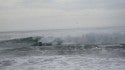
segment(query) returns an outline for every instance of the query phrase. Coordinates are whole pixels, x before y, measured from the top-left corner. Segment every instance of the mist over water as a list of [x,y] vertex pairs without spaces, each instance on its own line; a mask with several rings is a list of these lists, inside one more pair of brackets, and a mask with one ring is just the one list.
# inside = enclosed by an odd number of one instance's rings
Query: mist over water
[[124,36],[125,31],[124,30],[125,28],[123,27],[112,27],[110,28],[83,28],[69,29],[63,29],[49,30],[41,30],[27,31],[18,31],[4,32],[0,32],[0,40],[6,40],[18,38],[22,38],[34,36],[50,37],[68,37],[66,36],[77,37],[82,36],[88,34],[95,34],[99,35],[97,34],[104,35],[108,35],[119,34],[123,34]]

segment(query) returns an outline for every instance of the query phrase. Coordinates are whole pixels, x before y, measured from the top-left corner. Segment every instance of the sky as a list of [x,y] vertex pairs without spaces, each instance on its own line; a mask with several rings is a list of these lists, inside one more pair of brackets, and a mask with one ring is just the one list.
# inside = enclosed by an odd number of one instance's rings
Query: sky
[[125,0],[0,0],[0,31],[19,31],[32,30],[51,29],[59,29],[76,28],[85,28],[100,27],[119,26],[125,26]]

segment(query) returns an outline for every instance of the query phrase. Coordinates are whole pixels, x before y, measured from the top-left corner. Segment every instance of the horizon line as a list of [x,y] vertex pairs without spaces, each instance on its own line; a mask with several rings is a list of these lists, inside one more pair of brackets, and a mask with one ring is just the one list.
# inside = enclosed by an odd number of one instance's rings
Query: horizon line
[[32,30],[19,30],[15,31],[17,30],[13,30],[11,31],[12,30],[8,31],[0,31],[0,33],[4,32],[2,33],[7,32],[26,32],[39,31],[44,31],[57,30],[66,30],[79,29],[99,29],[112,28],[125,27],[125,26],[108,26],[106,27],[78,27],[70,28],[66,28],[62,29],[64,28],[56,29],[38,29],[34,30],[36,29]]

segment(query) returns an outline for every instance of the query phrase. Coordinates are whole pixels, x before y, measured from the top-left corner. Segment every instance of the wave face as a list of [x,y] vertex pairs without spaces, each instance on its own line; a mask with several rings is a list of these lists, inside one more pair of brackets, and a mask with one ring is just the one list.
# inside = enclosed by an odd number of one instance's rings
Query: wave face
[[[92,43],[96,44],[105,43],[103,44],[108,43],[125,43],[125,30],[124,32],[125,28],[123,27],[112,27],[108,28],[94,28],[88,29],[90,28],[86,29],[88,28],[84,29],[83,28],[75,29],[68,29],[52,30],[47,30],[31,31],[17,31],[13,32],[15,31],[11,32],[0,32],[0,38],[1,42],[3,40],[8,40],[12,39],[21,38],[32,37],[39,36],[47,38],[50,37],[48,38],[52,37],[50,38],[54,37],[54,38],[58,37],[64,39],[66,40],[64,41],[71,43],[75,43],[77,40],[77,42],[82,43]],[[70,39],[68,40],[67,41],[67,38]],[[71,41],[68,41],[71,40],[73,41]],[[73,40],[75,40],[74,42]]]

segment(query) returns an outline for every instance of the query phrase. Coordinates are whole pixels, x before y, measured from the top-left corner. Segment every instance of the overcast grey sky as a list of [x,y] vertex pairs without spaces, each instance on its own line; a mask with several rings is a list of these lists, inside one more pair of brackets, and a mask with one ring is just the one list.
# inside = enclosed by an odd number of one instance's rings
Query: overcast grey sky
[[49,29],[62,29],[69,28],[94,27],[98,27],[117,26],[125,26],[125,0],[0,0],[0,31],[7,31],[26,30],[30,30]]

